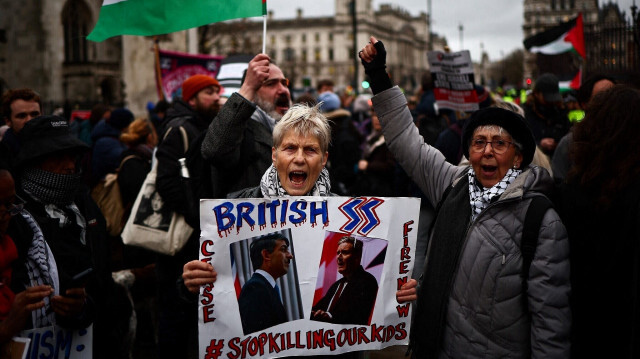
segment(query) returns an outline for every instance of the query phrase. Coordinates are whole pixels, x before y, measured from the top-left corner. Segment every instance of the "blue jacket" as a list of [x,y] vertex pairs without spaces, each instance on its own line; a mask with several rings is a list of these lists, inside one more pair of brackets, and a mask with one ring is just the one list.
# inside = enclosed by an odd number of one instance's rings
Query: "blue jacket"
[[105,178],[106,174],[115,172],[120,163],[121,155],[128,147],[118,140],[121,131],[110,125],[103,119],[97,123],[92,132],[91,136],[94,144],[92,154],[91,164],[92,168],[92,180],[97,181]]

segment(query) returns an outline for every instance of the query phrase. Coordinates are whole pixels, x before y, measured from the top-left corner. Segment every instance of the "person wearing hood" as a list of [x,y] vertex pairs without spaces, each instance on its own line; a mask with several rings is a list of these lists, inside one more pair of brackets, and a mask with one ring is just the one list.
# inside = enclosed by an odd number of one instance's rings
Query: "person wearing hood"
[[463,151],[471,166],[461,167],[448,163],[439,151],[425,143],[414,125],[404,96],[398,87],[393,87],[386,70],[386,51],[382,43],[371,36],[370,42],[358,53],[365,71],[371,80],[373,106],[380,118],[384,135],[390,149],[408,174],[433,203],[438,203],[438,211],[433,226],[420,288],[416,289],[418,282],[412,279],[397,292],[397,301],[417,300],[417,311],[411,327],[410,347],[415,358],[464,358],[508,357],[519,358],[568,358],[570,351],[571,314],[569,306],[569,245],[566,231],[556,211],[548,207],[542,218],[530,265],[525,268],[523,252],[520,247],[523,236],[523,225],[527,211],[534,198],[544,196],[554,184],[546,170],[530,165],[535,151],[535,139],[525,119],[516,113],[499,108],[489,108],[475,111],[464,126],[462,137]]
[[[34,310],[29,327],[40,328],[56,325],[72,329],[83,329],[93,323],[94,337],[94,357],[108,357],[114,347],[107,344],[119,340],[112,328],[118,318],[114,313],[125,314],[128,308],[117,308],[113,300],[113,282],[109,268],[109,245],[106,234],[105,221],[97,206],[90,197],[88,189],[83,185],[77,165],[78,158],[89,147],[72,134],[65,119],[57,116],[42,116],[29,121],[21,131],[22,146],[17,157],[16,168],[20,175],[16,192],[25,202],[22,210],[13,217],[7,233],[14,239],[19,255],[12,274],[12,289],[18,293],[33,285],[47,285],[52,288],[53,296],[44,299],[45,304],[42,308]],[[91,274],[80,281],[72,278],[91,269]]]
[[121,108],[112,111],[110,117],[99,121],[92,130],[91,136],[93,143],[93,148],[91,156],[91,176],[93,184],[103,180],[108,173],[114,173],[119,166],[122,154],[128,147],[119,140],[120,136],[123,130],[133,121],[134,117],[129,109]]

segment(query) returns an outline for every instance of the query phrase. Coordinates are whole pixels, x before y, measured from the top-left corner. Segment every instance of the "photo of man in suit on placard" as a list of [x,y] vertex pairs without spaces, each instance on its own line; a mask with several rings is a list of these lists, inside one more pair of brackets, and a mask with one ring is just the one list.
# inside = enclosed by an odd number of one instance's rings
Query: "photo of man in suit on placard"
[[376,277],[365,270],[361,264],[363,249],[363,241],[351,236],[344,236],[339,240],[336,255],[337,271],[343,277],[334,282],[326,293],[312,308],[311,320],[327,322],[338,324],[358,324],[365,325],[369,324],[370,317],[376,300],[378,285]]
[[252,264],[255,271],[251,277],[243,286],[239,296],[238,301],[243,331],[245,335],[271,327],[288,321],[287,313],[283,304],[281,292],[276,282],[277,279],[287,274],[293,257],[289,250],[289,240],[281,234],[275,233],[254,240],[250,246],[250,255]]

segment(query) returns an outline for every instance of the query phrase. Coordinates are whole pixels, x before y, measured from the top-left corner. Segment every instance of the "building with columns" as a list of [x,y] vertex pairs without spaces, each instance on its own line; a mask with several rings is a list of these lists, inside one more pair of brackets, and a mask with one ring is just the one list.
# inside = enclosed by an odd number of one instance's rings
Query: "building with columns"
[[[44,102],[44,113],[51,113],[55,107],[65,106],[67,116],[72,109],[89,109],[96,103],[128,107],[138,116],[146,115],[145,103],[158,101],[155,83],[153,37],[119,36],[97,43],[85,39],[98,20],[102,0],[36,0],[24,1],[0,0],[0,93],[10,88],[29,87],[39,92]],[[360,47],[367,42],[371,34],[384,41],[389,51],[387,58],[388,70],[395,82],[411,93],[418,88],[421,75],[428,67],[426,53],[428,49],[443,49],[447,41],[430,32],[429,17],[424,13],[414,16],[400,7],[385,4],[374,10],[371,0],[335,0],[335,15],[323,17],[305,17],[302,10],[298,10],[297,17],[289,19],[274,19],[272,13],[268,21],[266,52],[276,60],[290,79],[294,88],[315,87],[319,79],[332,78],[339,90],[355,84],[356,72],[359,85],[364,78],[364,73],[358,61],[353,61]],[[160,36],[158,42],[161,49],[184,52],[195,52],[226,56],[239,53],[256,54],[262,51],[262,21],[254,18],[230,21]],[[355,3],[356,25],[354,33],[351,7]]]
[[[268,16],[267,31],[266,52],[275,60],[292,82],[294,88],[315,87],[318,80],[329,78],[334,81],[338,89],[350,86],[359,86],[364,77],[362,67],[354,59],[371,34],[383,41],[388,49],[387,68],[394,81],[409,92],[418,89],[421,75],[428,67],[426,54],[430,46],[430,25],[426,12],[414,17],[402,8],[389,5],[381,5],[379,9],[373,9],[372,0],[335,0],[335,16],[321,17],[305,17],[302,9],[297,9],[297,17],[290,19],[274,19],[272,11]],[[242,53],[254,54],[261,51],[262,43],[262,22],[251,19],[241,20],[214,24],[200,28],[201,52],[227,56]],[[432,48],[442,50],[447,41],[432,34]],[[351,9],[355,2],[355,25]]]

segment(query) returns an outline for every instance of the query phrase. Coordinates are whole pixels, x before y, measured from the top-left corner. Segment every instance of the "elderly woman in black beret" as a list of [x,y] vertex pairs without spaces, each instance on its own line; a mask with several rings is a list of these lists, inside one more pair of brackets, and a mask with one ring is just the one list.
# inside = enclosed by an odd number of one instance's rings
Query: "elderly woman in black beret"
[[569,356],[570,313],[569,304],[569,246],[565,228],[552,207],[543,212],[540,225],[531,237],[535,237],[531,262],[527,266],[522,246],[524,222],[533,199],[544,195],[554,184],[546,171],[530,164],[535,150],[534,138],[524,119],[515,113],[497,107],[475,111],[463,130],[462,149],[472,166],[458,167],[447,163],[443,155],[423,141],[412,121],[405,97],[398,87],[393,87],[385,69],[386,52],[382,43],[373,38],[358,54],[371,81],[373,106],[380,118],[389,148],[406,171],[426,195],[439,209],[433,225],[426,262],[419,290],[415,280],[408,283],[396,294],[399,302],[417,299],[417,313],[411,329],[411,346],[414,357],[421,358],[539,358],[565,358]]

